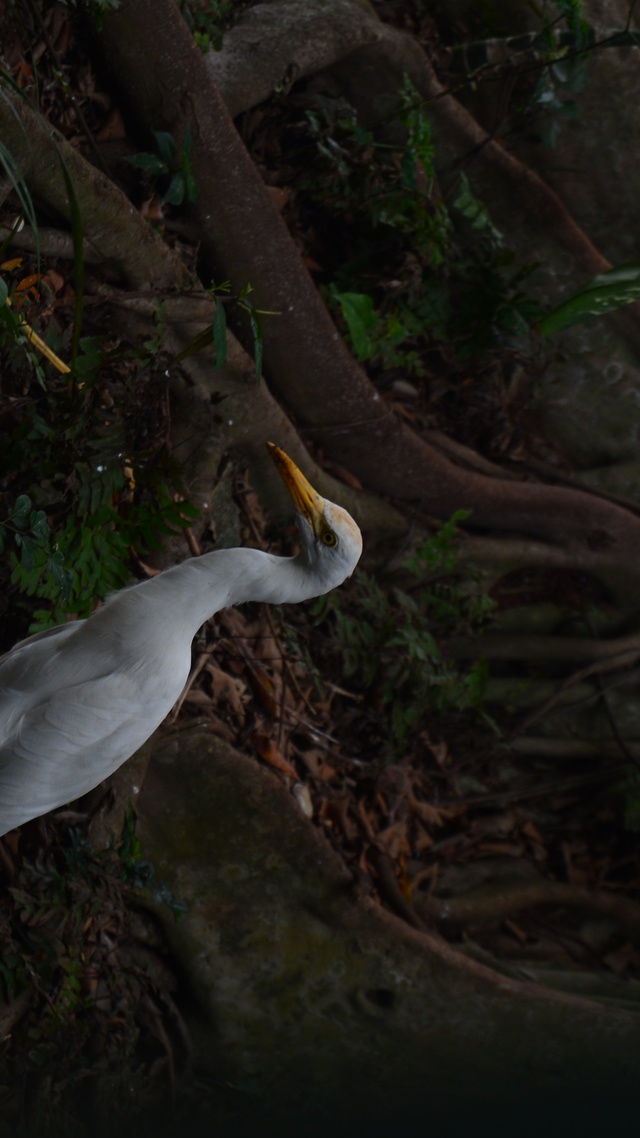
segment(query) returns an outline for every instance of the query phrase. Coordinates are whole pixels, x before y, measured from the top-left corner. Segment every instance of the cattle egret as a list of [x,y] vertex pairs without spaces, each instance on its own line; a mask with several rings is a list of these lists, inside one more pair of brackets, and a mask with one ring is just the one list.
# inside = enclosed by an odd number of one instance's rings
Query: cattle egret
[[301,549],[295,557],[280,557],[252,548],[221,549],[186,561],[150,579],[116,593],[89,619],[70,622],[27,638],[0,659],[0,834],[83,795],[111,774],[145,742],[164,720],[183,690],[190,671],[192,639],[202,624],[222,608],[246,601],[275,603],[298,602],[325,594],[351,575],[361,555],[362,539],[357,525],[343,508],[321,498],[282,449],[268,443],[269,451],[296,507]]

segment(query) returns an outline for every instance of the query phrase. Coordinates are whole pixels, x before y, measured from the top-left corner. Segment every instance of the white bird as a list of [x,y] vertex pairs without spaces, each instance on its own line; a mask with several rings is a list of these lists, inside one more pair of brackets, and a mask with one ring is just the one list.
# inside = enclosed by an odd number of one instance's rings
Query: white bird
[[351,575],[361,555],[362,537],[356,524],[343,508],[321,498],[281,448],[267,445],[296,506],[301,548],[297,557],[278,557],[250,547],[216,551],[182,563],[146,581],[116,593],[89,619],[74,621],[37,634],[21,642],[0,660],[0,834],[83,795],[112,773],[145,742],[167,716],[184,688],[191,666],[191,641],[202,624],[222,608],[246,601],[275,603],[298,602],[325,594]]

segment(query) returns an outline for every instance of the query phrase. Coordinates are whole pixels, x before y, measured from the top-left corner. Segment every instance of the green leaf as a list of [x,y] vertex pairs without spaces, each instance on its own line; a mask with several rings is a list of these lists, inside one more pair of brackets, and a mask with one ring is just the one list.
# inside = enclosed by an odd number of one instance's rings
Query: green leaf
[[4,306],[8,297],[8,287],[4,279],[0,278],[0,306]]
[[213,326],[208,326],[197,334],[189,344],[169,361],[168,367],[173,367],[183,359],[200,351],[212,343],[214,336]]
[[487,230],[493,239],[496,245],[502,244],[502,234],[494,226],[484,203],[472,191],[467,176],[461,172],[460,177],[460,190],[452,205],[471,223],[472,227],[478,230]]
[[195,202],[197,199],[197,184],[194,176],[190,169],[183,164],[183,171],[185,195],[189,202]]
[[64,565],[64,555],[59,551],[55,551],[48,559],[47,564],[47,568],[60,592],[62,601],[66,604],[70,599],[74,581],[73,574]]
[[20,495],[16,500],[9,516],[13,524],[16,529],[23,532],[29,530],[29,518],[32,511],[32,504],[29,495]]
[[546,337],[557,333],[573,325],[602,315],[640,299],[640,262],[635,261],[601,274],[593,278],[586,286],[540,320],[537,326],[541,335]]
[[340,305],[343,316],[347,324],[354,351],[358,359],[362,361],[371,359],[375,353],[375,345],[370,334],[377,324],[377,319],[372,298],[366,294],[348,292],[342,293],[335,292],[334,296]]
[[172,176],[169,186],[163,197],[163,202],[177,206],[183,203],[185,196],[185,179],[183,174],[179,171]]
[[139,154],[127,157],[126,161],[133,166],[155,177],[168,173],[167,165],[159,155],[147,152],[141,152]]
[[81,335],[84,305],[84,278],[85,274],[84,243],[84,232],[80,208],[72,177],[61,151],[57,151],[60,163],[68,200],[72,232],[72,239],[74,258],[74,316],[70,365],[73,373],[75,368]]
[[25,535],[16,535],[16,540],[19,544],[21,548],[21,563],[24,569],[29,572],[35,569],[35,558],[37,547],[31,538]]
[[173,136],[170,132],[160,131],[154,131],[154,136],[159,154],[165,164],[165,168],[169,166],[176,158],[177,150],[175,140]]
[[50,538],[50,532],[48,522],[44,511],[32,512],[29,520],[30,524],[31,534],[41,543],[48,545]]
[[216,349],[216,368],[220,368],[226,360],[227,356],[227,339],[226,330],[227,326],[226,315],[224,305],[220,298],[216,298],[216,309],[213,324],[213,333]]
[[250,321],[253,336],[254,348],[254,356],[257,380],[260,381],[262,376],[263,352],[263,344],[262,321],[260,314],[257,310],[250,305],[246,305]]

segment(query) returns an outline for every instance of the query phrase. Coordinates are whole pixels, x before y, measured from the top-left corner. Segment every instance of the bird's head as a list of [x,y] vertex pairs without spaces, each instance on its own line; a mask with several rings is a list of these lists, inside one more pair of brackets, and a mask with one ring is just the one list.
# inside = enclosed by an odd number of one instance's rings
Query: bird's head
[[316,492],[302,473],[284,451],[271,443],[267,443],[268,450],[294,502],[303,549],[308,563],[323,579],[327,591],[344,581],[353,572],[362,552],[362,536],[358,526],[347,511],[338,505],[324,499]]

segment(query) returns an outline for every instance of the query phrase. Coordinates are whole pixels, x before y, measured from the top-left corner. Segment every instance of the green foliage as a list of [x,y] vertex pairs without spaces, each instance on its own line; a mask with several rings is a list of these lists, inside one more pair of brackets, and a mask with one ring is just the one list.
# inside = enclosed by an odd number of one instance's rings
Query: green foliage
[[[328,303],[338,309],[346,327],[346,338],[356,358],[387,370],[397,368],[416,376],[424,373],[423,356],[434,343],[447,342],[455,345],[458,358],[462,360],[494,347],[504,346],[519,347],[528,341],[532,324],[540,315],[540,305],[529,300],[522,286],[535,266],[516,266],[512,255],[492,244],[491,247],[459,248],[446,267],[436,272],[426,269],[393,300],[383,294],[378,301],[370,294],[339,289],[335,283],[326,289]],[[494,229],[481,204],[469,194],[464,199],[466,209],[470,200],[474,200],[471,224],[476,229],[486,228],[485,237],[492,239]]]
[[[39,228],[31,195],[27,185],[11,153],[7,148],[5,144],[0,141],[0,164],[18,200],[21,212],[27,220],[34,233],[36,244],[36,266],[39,273],[40,264]],[[16,114],[13,104],[1,90],[0,97],[5,100],[12,113]],[[0,253],[4,254],[5,249],[12,243],[9,235],[0,247]],[[0,300],[0,305],[4,305],[6,301],[6,293]]]
[[482,627],[492,611],[493,601],[470,583],[452,578],[456,562],[454,543],[457,524],[469,514],[459,510],[434,536],[427,540],[403,566],[415,581],[407,588],[383,588],[373,577],[359,570],[346,605],[338,592],[314,602],[317,618],[329,621],[339,645],[345,679],[370,692],[380,702],[389,728],[388,747],[390,756],[402,754],[410,736],[429,713],[472,709],[484,715],[483,701],[487,675],[486,663],[479,661],[464,673],[446,656],[445,638]]
[[224,306],[225,301],[235,305],[248,316],[253,338],[256,377],[259,382],[262,377],[263,355],[263,337],[262,316],[279,316],[279,312],[257,308],[249,298],[253,289],[250,283],[246,284],[236,296],[230,296],[231,285],[228,280],[220,284],[212,283],[209,288],[209,292],[216,300],[216,310],[212,324],[203,329],[182,351],[171,360],[170,366],[214,343],[216,347],[216,368],[221,367],[227,357],[227,321]]
[[121,0],[60,0],[64,5],[70,8],[84,12],[91,18],[97,31],[102,30],[105,18],[111,11],[117,11],[120,6]]
[[[552,8],[545,2],[543,15],[547,22],[537,40],[537,45],[542,46],[544,63],[529,106],[538,112],[537,122],[544,144],[555,147],[563,119],[579,117],[579,106],[572,96],[581,92],[585,87],[588,59],[588,50],[594,46],[594,33],[583,14],[581,0],[555,0]],[[562,24],[566,30],[561,33]]]
[[176,206],[180,205],[186,200],[192,202],[196,200],[197,190],[191,167],[191,155],[192,141],[190,129],[187,127],[182,151],[179,157],[175,140],[169,132],[161,131],[154,131],[157,148],[157,152],[142,152],[126,159],[129,163],[149,175],[153,180],[159,179],[169,183],[162,196],[162,202]]
[[362,127],[353,108],[343,100],[317,99],[318,109],[306,111],[308,128],[315,142],[320,161],[317,170],[304,180],[305,187],[314,199],[338,212],[365,221],[376,229],[387,229],[411,238],[415,251],[435,265],[443,263],[450,236],[450,222],[446,208],[434,192],[435,176],[431,127],[418,94],[409,79],[405,77],[398,119],[405,140],[401,146],[377,141],[373,131]]
[[473,192],[466,174],[462,172],[459,178],[459,192],[452,205],[471,225],[473,229],[488,236],[494,247],[498,248],[503,245],[503,235],[495,226],[483,201],[476,196]]
[[350,292],[340,292],[334,284],[327,289],[327,299],[334,305],[338,305],[347,327],[347,340],[356,358],[363,362],[371,361],[385,368],[401,368],[408,374],[421,375],[424,370],[417,350],[409,345],[419,342],[424,332],[425,324],[421,323],[419,315],[407,305],[396,304],[387,312],[376,311],[372,297],[366,294]]
[[640,262],[631,262],[623,266],[618,267],[596,276],[574,295],[539,320],[537,327],[542,336],[550,336],[575,324],[587,321],[634,302],[640,298]]
[[44,510],[33,510],[30,496],[22,494],[17,498],[4,523],[0,524],[0,556],[10,549],[12,540],[16,550],[14,561],[16,575],[22,574],[27,581],[39,580],[44,568],[52,586],[59,594],[61,603],[66,604],[70,601],[73,581],[71,574],[64,564],[64,555],[57,547],[52,546],[49,526]]
[[237,5],[237,0],[208,0],[204,4],[196,0],[179,0],[179,6],[197,44],[204,54],[211,48],[217,51],[221,50],[224,31],[228,25],[232,11]]
[[[0,554],[9,561],[13,583],[23,595],[47,604],[36,609],[32,631],[65,621],[67,615],[88,616],[95,602],[126,583],[130,576],[129,565],[131,549],[141,552],[160,548],[163,536],[190,524],[198,512],[190,503],[177,499],[152,456],[132,453],[125,414],[127,401],[132,398],[125,384],[120,393],[124,406],[109,406],[104,387],[104,370],[114,366],[99,337],[83,338],[72,383],[63,378],[45,383],[37,398],[26,401],[19,418],[8,431],[0,461],[0,471],[5,487],[5,513],[0,525]],[[131,484],[134,457],[136,485]]]
[[[378,142],[373,131],[360,126],[355,111],[342,100],[317,99],[317,109],[305,113],[320,158],[312,174],[305,174],[302,185],[317,203],[348,219],[350,240],[359,233],[361,249],[338,269],[325,291],[328,302],[339,313],[349,343],[357,358],[384,370],[398,369],[419,377],[424,371],[424,355],[438,342],[454,343],[461,359],[498,346],[520,347],[529,339],[531,323],[540,315],[540,308],[529,300],[521,287],[534,266],[518,266],[482,200],[475,193],[468,177],[462,172],[448,207],[436,192],[433,143],[427,114],[415,89],[405,80],[398,120],[405,139],[404,146]],[[370,253],[374,239],[387,243],[386,258],[393,265],[391,281],[380,280],[379,266]]]

